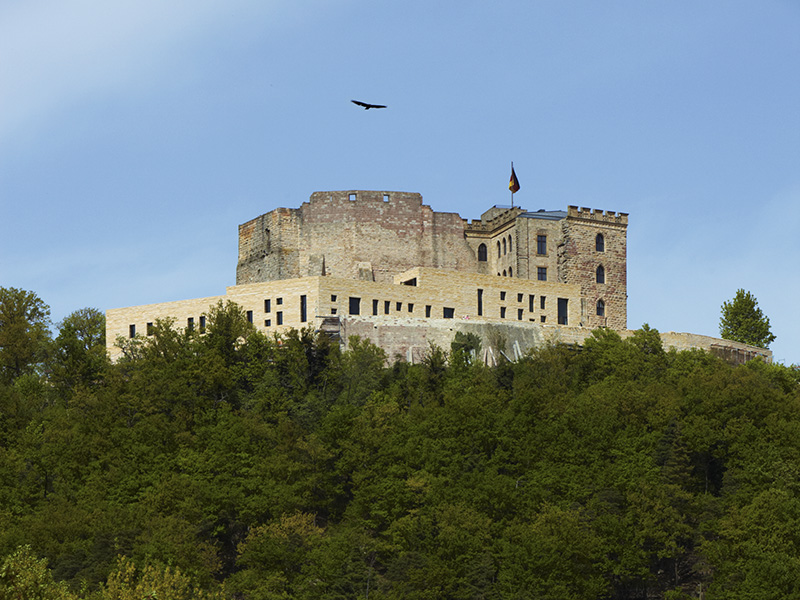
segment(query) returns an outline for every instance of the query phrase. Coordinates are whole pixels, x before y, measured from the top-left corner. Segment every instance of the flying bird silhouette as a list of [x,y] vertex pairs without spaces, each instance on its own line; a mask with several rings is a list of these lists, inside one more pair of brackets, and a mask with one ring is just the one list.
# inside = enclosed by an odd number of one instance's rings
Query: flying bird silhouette
[[379,109],[388,107],[385,105],[379,105],[367,103],[355,100],[350,101],[359,106],[364,107],[365,110],[369,110],[371,108]]

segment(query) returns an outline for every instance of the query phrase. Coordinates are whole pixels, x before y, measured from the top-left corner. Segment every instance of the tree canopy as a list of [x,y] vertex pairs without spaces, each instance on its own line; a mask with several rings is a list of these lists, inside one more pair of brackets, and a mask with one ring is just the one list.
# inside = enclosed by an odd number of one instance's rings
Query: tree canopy
[[490,368],[473,359],[475,349],[495,342],[460,336],[448,351],[433,346],[421,364],[388,363],[384,352],[366,340],[351,338],[345,348],[309,328],[269,337],[250,327],[238,306],[222,304],[209,308],[206,333],[178,329],[169,321],[157,322],[148,334],[125,342],[124,357],[114,364],[97,359],[99,312],[78,311],[61,323],[50,364],[21,382],[0,382],[0,598],[32,597],[92,600],[140,598],[231,599],[398,600],[402,598],[629,600],[649,598],[727,600],[800,597],[800,434],[800,378],[796,370],[755,360],[735,367],[705,352],[664,350],[658,332],[646,326],[625,340],[611,330],[597,329],[581,348],[554,344]]
[[723,339],[727,339],[763,348],[768,348],[770,343],[777,338],[770,330],[770,322],[759,307],[756,299],[750,292],[740,288],[732,300],[723,302],[721,309],[720,334]]

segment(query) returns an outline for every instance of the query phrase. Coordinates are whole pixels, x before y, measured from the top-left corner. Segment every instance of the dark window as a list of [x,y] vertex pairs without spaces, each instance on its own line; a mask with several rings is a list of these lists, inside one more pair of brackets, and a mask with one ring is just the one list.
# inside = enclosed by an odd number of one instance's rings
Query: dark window
[[408,303],[408,311],[409,313],[413,312],[414,304],[412,303]]
[[248,310],[247,312],[246,310],[246,316],[248,323],[253,323],[253,312],[252,310]]
[[130,326],[129,324],[129,336],[130,338],[134,338],[136,334],[136,326],[135,324],[131,324]]
[[546,316],[542,315],[540,318],[540,322],[543,323],[547,322],[546,321]]
[[336,315],[338,309],[336,308],[331,308],[331,315]]
[[425,308],[425,316],[426,318],[430,318],[431,314],[431,305],[426,305]]
[[199,326],[200,332],[201,334],[205,333],[206,325],[206,318],[204,315],[199,317]]
[[337,300],[337,296],[335,295],[331,295],[331,302],[336,302]]
[[146,325],[146,333],[148,336],[152,336],[153,334],[153,324],[152,322],[148,322]]
[[501,291],[500,294],[500,300],[503,301],[506,299],[506,293],[505,291]]
[[454,318],[454,308],[444,307],[443,308],[443,318],[447,319],[451,319]]
[[497,254],[498,258],[500,258],[502,254],[501,253],[501,245],[499,241],[497,243]]
[[547,235],[537,235],[537,254],[543,255],[547,254]]
[[525,294],[519,293],[517,295],[517,302],[522,302]]
[[269,299],[265,299],[264,302],[264,312],[267,313],[271,312],[271,300]]
[[193,331],[194,327],[194,318],[190,317],[187,320],[187,328],[189,331]]
[[513,250],[512,238],[510,235],[508,238],[508,244],[509,252],[512,252]]
[[282,305],[283,301],[283,299],[281,298],[277,298],[276,300],[276,304],[278,305]]
[[507,243],[505,237],[502,241],[503,249],[503,253],[504,255],[507,254]]
[[384,304],[384,314],[390,314],[390,301],[385,301]]
[[481,243],[478,248],[478,261],[483,262],[487,261],[487,249],[486,244],[482,243]]
[[605,312],[605,305],[604,300],[601,299],[597,301],[596,308],[596,314],[599,316],[604,316]]
[[403,283],[403,285],[411,286],[415,286],[417,285],[417,281],[416,277],[411,279],[401,283]]
[[283,323],[283,313],[282,311],[278,311],[277,313],[276,311],[276,321],[277,325],[282,325]]
[[523,320],[523,309],[518,309],[517,312],[517,317],[519,321]]
[[546,297],[544,296],[540,296],[540,309],[543,310],[545,309],[546,305]]
[[568,325],[568,299],[558,298],[558,324],[563,325]]
[[513,277],[513,268],[511,267],[509,267],[509,277]]
[[270,327],[271,325],[271,319],[266,319],[264,322],[265,327]]
[[477,289],[477,315],[482,317],[483,313],[483,289]]
[[500,307],[500,318],[505,318],[506,316],[506,307]]
[[300,322],[307,322],[307,295],[300,295]]
[[503,270],[503,276],[506,277],[507,275],[507,271],[505,270]]
[[396,302],[396,311],[398,311],[398,312],[402,310],[402,302]]
[[598,233],[596,237],[596,251],[599,252],[604,252],[604,238],[603,234],[599,233]]
[[531,294],[528,298],[529,300],[529,311],[532,312],[535,310],[534,301],[535,297],[536,296]]
[[545,267],[537,267],[537,279],[541,281],[547,281],[547,268]]
[[372,314],[374,315],[378,315],[379,305],[379,300],[375,299],[372,302]]
[[605,282],[605,271],[603,266],[599,265],[597,268],[596,273],[596,282],[599,284],[604,284]]
[[349,297],[349,315],[360,315],[360,298],[354,297]]

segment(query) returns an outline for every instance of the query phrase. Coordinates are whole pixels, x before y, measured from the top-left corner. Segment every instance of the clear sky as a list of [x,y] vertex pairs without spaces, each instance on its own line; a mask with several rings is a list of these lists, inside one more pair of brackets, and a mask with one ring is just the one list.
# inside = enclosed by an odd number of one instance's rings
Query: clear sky
[[[476,219],[490,205],[509,203],[508,181],[512,159],[521,185],[515,202],[527,209],[565,209],[569,204],[628,213],[628,325],[717,336],[721,305],[741,287],[755,294],[778,339],[771,345],[777,361],[800,364],[800,329],[796,306],[800,293],[800,1],[623,1],[349,0],[0,0],[0,286],[34,290],[51,308],[54,322],[82,307],[111,308],[220,294],[236,281],[237,225],[279,206],[297,207],[315,191],[357,189],[419,192],[432,208]],[[351,98],[388,105],[389,109],[364,111],[350,103]]]

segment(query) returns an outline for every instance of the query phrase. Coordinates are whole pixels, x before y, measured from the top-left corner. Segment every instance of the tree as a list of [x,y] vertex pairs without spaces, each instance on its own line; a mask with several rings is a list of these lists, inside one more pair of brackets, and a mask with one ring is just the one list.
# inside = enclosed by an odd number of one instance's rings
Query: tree
[[50,309],[35,293],[19,289],[0,287],[0,381],[11,383],[20,376],[34,371],[44,360],[49,340]]
[[105,336],[105,315],[95,308],[84,308],[71,313],[59,325],[59,333],[55,341],[50,367],[52,381],[61,388],[72,391],[80,385],[91,386],[99,382],[107,362]]
[[723,339],[727,339],[763,348],[768,348],[770,343],[777,338],[771,333],[769,318],[764,315],[758,305],[756,298],[749,292],[739,288],[733,300],[724,302],[721,308],[722,314],[720,321],[720,334]]

